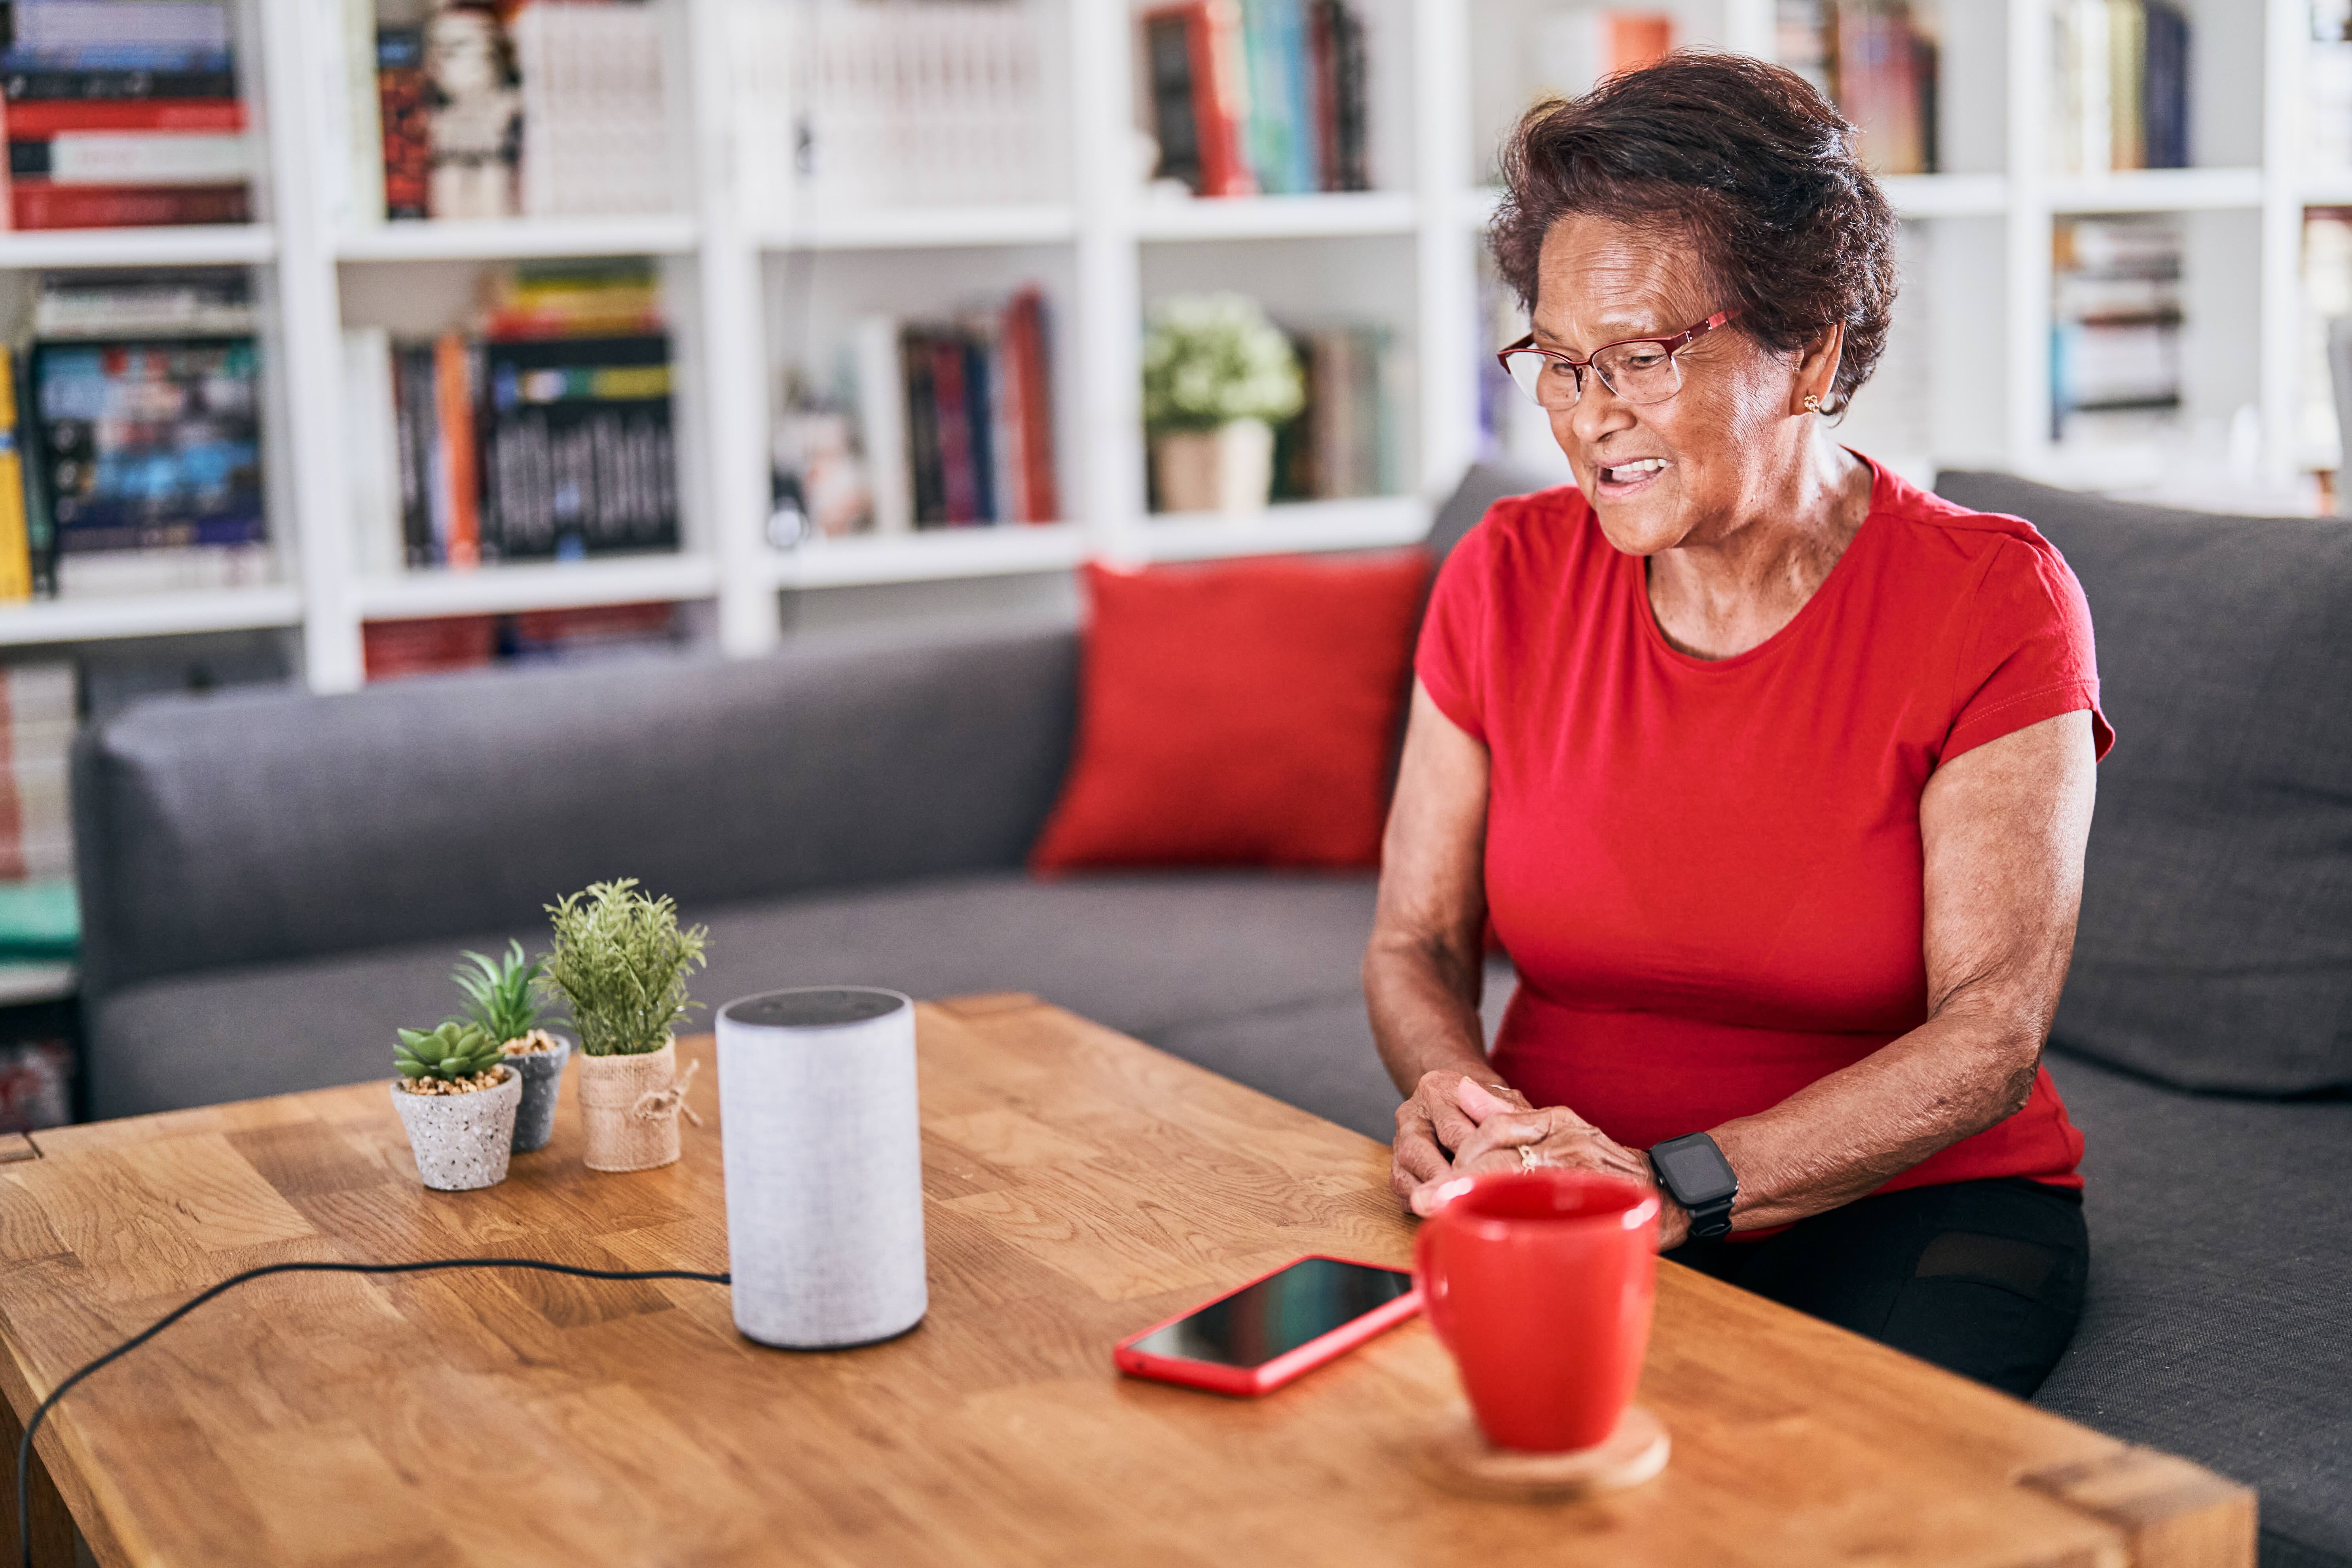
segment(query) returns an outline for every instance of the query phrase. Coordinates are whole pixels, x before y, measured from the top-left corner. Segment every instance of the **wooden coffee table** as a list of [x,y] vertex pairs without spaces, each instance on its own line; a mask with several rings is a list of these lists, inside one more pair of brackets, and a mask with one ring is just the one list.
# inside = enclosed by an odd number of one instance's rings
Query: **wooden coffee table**
[[[1599,1501],[1527,1505],[1456,1499],[1415,1478],[1411,1445],[1457,1393],[1450,1362],[1417,1321],[1264,1401],[1238,1402],[1118,1377],[1109,1352],[1118,1337],[1302,1253],[1322,1250],[1406,1266],[1412,1231],[1387,1190],[1383,1147],[1024,995],[927,1005],[919,1019],[931,1298],[926,1323],[897,1342],[833,1355],[770,1352],[735,1335],[724,1289],[484,1272],[385,1279],[300,1275],[247,1284],[76,1390],[42,1430],[36,1521],[46,1562],[69,1562],[74,1524],[103,1564],[1151,1564],[1890,1563],[2100,1568],[2252,1564],[2254,1497],[2182,1460],[2132,1447],[1676,1267],[1664,1266],[1642,1398],[1672,1433],[1674,1461],[1659,1479]],[[629,1176],[587,1173],[568,1100],[553,1143],[478,1194],[425,1192],[382,1082],[40,1133],[0,1173],[0,1375],[16,1422],[68,1372],[226,1274],[268,1261],[525,1255],[604,1268],[726,1268],[715,1092],[706,1068],[681,1163]]]

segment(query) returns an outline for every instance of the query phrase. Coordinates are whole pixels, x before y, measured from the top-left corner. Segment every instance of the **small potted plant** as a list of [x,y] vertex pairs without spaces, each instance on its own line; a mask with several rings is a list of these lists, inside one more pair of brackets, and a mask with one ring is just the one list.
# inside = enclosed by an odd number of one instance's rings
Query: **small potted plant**
[[475,952],[465,952],[452,977],[467,998],[465,1016],[499,1045],[507,1063],[520,1071],[523,1086],[511,1143],[514,1153],[542,1149],[551,1139],[560,1080],[570,1053],[570,1042],[539,1026],[544,1010],[538,985],[544,973],[544,961],[528,960],[518,940],[499,961]]
[[704,963],[705,928],[680,929],[673,900],[646,896],[634,878],[593,885],[548,907],[554,936],[541,984],[567,1003],[583,1053],[579,1091],[590,1169],[620,1172],[667,1165],[679,1158],[678,1114],[700,1123],[683,1100],[694,1068],[678,1077],[673,1028],[693,1005],[687,994],[687,974]]
[[429,1031],[399,1029],[392,1097],[408,1133],[421,1179],[427,1188],[462,1192],[496,1184],[507,1176],[516,1113],[521,1093],[521,1074],[505,1064],[498,1044],[478,1026],[452,1019]]
[[1153,460],[1161,510],[1244,513],[1265,510],[1272,489],[1273,426],[1290,419],[1304,405],[1303,380],[1292,343],[1255,301],[1240,294],[1170,297],[1152,310],[1142,352],[1145,425],[1153,437]]

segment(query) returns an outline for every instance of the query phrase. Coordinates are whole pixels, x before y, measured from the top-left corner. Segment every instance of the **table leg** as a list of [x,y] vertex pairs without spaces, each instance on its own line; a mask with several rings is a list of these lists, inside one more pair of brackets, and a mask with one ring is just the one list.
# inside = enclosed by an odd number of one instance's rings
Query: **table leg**
[[[37,1449],[31,1458],[29,1484],[34,1568],[74,1568],[75,1523]],[[17,1551],[18,1531],[13,1463],[24,1429],[8,1400],[0,1397],[0,1437],[9,1466],[6,1480],[0,1482],[0,1558],[14,1563]]]

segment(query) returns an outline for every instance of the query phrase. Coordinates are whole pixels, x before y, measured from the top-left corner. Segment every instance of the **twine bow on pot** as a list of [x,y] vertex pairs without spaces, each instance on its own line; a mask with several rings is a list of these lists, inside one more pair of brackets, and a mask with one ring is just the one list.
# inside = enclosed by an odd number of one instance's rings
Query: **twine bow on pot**
[[699,1060],[689,1060],[682,1072],[666,1088],[646,1091],[633,1103],[629,1112],[632,1118],[645,1121],[656,1121],[667,1117],[681,1115],[698,1128],[703,1125],[702,1118],[685,1101],[685,1096],[699,1068]]

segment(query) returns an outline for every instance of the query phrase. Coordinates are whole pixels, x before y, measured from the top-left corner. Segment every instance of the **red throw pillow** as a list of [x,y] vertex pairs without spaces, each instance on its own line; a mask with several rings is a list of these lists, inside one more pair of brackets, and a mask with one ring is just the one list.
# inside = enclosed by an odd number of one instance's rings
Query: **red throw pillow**
[[1117,867],[1237,865],[1355,868],[1376,865],[1414,630],[1430,570],[1425,553],[1413,550],[1352,561],[1267,558],[1126,571],[1089,564],[1084,575],[1091,609],[1083,642],[1077,738],[1071,770],[1030,861],[1038,873]]

